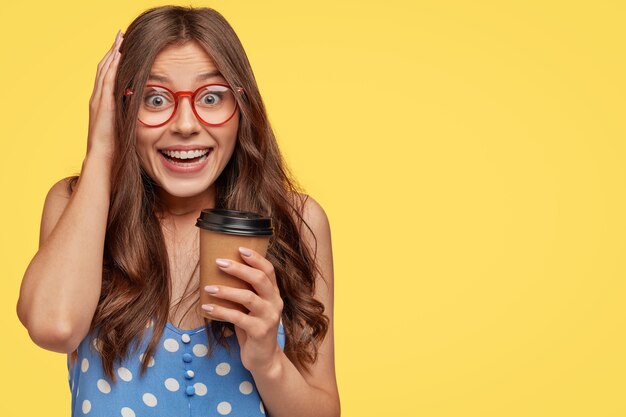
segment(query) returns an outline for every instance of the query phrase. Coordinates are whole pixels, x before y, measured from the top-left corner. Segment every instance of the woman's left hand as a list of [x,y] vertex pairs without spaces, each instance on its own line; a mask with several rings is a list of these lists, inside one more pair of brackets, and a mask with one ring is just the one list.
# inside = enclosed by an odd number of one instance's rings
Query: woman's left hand
[[271,262],[254,250],[240,247],[240,252],[246,264],[231,260],[224,260],[229,262],[228,266],[219,265],[220,260],[216,261],[221,270],[248,283],[253,287],[254,291],[218,285],[213,287],[213,292],[208,286],[203,289],[213,296],[241,304],[249,310],[249,314],[233,309],[211,304],[202,305],[203,309],[216,319],[233,323],[240,347],[241,359],[244,367],[251,372],[261,372],[269,370],[281,351],[277,339],[278,328],[283,308],[283,303],[276,280],[275,270]]

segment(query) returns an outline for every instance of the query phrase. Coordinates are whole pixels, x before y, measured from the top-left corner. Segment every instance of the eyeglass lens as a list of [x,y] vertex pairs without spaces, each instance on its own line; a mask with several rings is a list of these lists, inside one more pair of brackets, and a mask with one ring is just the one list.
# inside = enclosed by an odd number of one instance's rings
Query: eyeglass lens
[[[210,85],[197,92],[192,103],[199,117],[204,121],[211,124],[220,124],[227,120],[233,113],[236,107],[236,101],[232,90],[228,87],[216,85]],[[141,105],[138,116],[139,120],[147,125],[152,126],[158,125],[164,123],[171,117],[175,107],[175,97],[166,89],[154,86],[146,86],[143,92]],[[181,105],[180,100],[184,98],[179,96],[179,106]]]

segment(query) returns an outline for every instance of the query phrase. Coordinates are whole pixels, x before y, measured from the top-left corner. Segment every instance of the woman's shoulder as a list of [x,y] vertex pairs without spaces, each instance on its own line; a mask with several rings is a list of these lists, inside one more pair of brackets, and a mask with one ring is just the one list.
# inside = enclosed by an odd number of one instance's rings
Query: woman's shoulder
[[45,198],[40,227],[40,236],[39,245],[41,246],[51,233],[69,203],[72,192],[71,186],[74,177],[67,177],[58,181],[52,185]]
[[328,217],[321,204],[311,196],[308,194],[295,191],[290,191],[289,194],[293,205],[298,212],[307,223],[310,221],[315,223],[328,222]]
[[51,186],[46,198],[59,198],[70,199],[76,181],[78,177],[76,176],[68,176],[70,177],[65,177],[59,180]]
[[331,233],[329,219],[320,203],[308,194],[296,192],[291,192],[291,196],[294,200],[294,207],[298,214],[294,217],[300,235],[306,244],[312,249],[314,253],[317,253],[319,245],[330,249]]

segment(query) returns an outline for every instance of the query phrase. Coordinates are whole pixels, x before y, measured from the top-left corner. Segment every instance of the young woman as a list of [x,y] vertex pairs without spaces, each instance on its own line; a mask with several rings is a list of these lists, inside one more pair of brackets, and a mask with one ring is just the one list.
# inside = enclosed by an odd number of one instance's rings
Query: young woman
[[[44,205],[39,249],[25,272],[16,311],[35,344],[49,350],[67,354],[73,416],[212,416],[333,417],[341,415],[334,365],[333,318],[333,268],[329,223],[323,210],[314,199],[298,191],[283,162],[246,54],[233,29],[219,13],[209,8],[166,6],[147,10],[133,21],[122,38],[121,31],[98,67],[91,101],[87,152],[80,176],[62,179],[51,188]],[[201,288],[220,298],[242,304],[248,312],[199,303],[198,230],[195,224],[201,210],[214,207],[256,212],[271,218],[274,230],[266,256],[242,246],[240,259],[216,260],[222,270],[251,284],[253,291],[224,286]]]

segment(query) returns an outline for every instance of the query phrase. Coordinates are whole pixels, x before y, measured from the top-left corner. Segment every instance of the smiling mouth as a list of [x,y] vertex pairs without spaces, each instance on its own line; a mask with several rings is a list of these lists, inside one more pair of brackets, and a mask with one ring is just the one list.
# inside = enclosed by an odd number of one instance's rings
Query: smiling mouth
[[177,165],[182,166],[187,166],[196,164],[201,163],[206,160],[212,151],[213,147],[208,149],[197,150],[189,151],[171,151],[159,150],[160,153],[169,161]]

